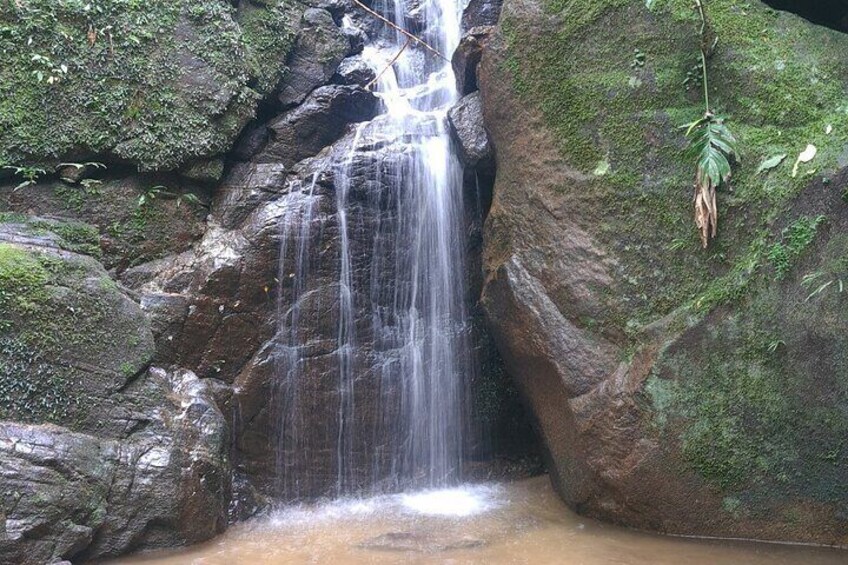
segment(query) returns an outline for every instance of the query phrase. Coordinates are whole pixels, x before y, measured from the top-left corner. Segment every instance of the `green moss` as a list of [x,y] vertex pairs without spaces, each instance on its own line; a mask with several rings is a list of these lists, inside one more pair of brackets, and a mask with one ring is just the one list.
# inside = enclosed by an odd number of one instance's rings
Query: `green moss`
[[[749,496],[790,496],[799,494],[823,501],[837,500],[848,477],[848,414],[844,409],[848,402],[848,337],[843,329],[848,303],[841,292],[821,292],[811,301],[801,283],[801,272],[785,288],[764,277],[751,280],[744,307],[715,313],[678,340],[672,349],[663,351],[645,388],[654,410],[654,425],[678,438],[685,461],[706,480],[729,492],[745,492]],[[844,236],[833,237],[813,258],[825,280],[843,275],[847,263]]]
[[[525,12],[505,10],[501,23],[507,48],[502,71],[512,78],[514,89],[527,105],[538,109],[556,141],[564,162],[594,180],[560,189],[574,218],[617,255],[616,291],[622,311],[608,315],[638,328],[689,304],[702,314],[723,301],[741,298],[766,260],[769,231],[789,202],[810,181],[809,170],[833,170],[848,142],[848,106],[846,102],[848,45],[841,34],[806,25],[791,16],[780,16],[758,3],[742,4],[729,0],[710,1],[708,12],[721,41],[709,64],[712,106],[726,116],[742,150],[742,161],[734,165],[732,190],[719,193],[719,236],[706,251],[701,250],[692,218],[691,190],[695,165],[684,158],[685,139],[677,127],[704,112],[697,88],[686,89],[687,75],[698,61],[698,22],[688,0],[659,0],[649,12],[644,3],[609,0],[545,0],[541,3],[552,18],[545,24],[536,19],[529,25]],[[795,178],[790,177],[793,157],[765,175],[755,171],[764,158],[780,153],[796,156],[809,142],[819,147],[818,157]],[[592,175],[600,162],[610,163],[605,175]],[[629,29],[627,34],[598,33],[610,29]],[[633,65],[635,51],[643,54],[640,65]]]
[[178,2],[145,2],[138,0],[107,0],[93,3],[79,0],[2,0],[0,12],[0,164],[53,163],[69,153],[110,154],[135,163],[143,169],[173,169],[191,158],[215,155],[225,150],[254,111],[259,94],[268,92],[271,78],[280,74],[297,20],[285,5],[253,8],[258,15],[268,13],[266,27],[249,25],[249,34],[236,23],[236,9],[226,0],[186,0]]
[[142,369],[150,359],[152,346],[148,323],[142,313],[127,310],[127,300],[98,264],[89,257],[24,248],[2,242],[0,246],[0,418],[37,423],[51,422],[77,428],[89,420],[90,398],[106,394]]
[[7,327],[12,323],[9,317],[13,312],[20,316],[32,315],[48,298],[44,287],[48,279],[48,274],[38,260],[19,248],[0,242],[0,329]]
[[819,225],[825,221],[825,217],[820,215],[814,218],[804,217],[797,220],[783,231],[781,240],[772,245],[768,252],[768,257],[775,269],[777,280],[782,280],[789,272],[795,261],[812,242],[816,235]]

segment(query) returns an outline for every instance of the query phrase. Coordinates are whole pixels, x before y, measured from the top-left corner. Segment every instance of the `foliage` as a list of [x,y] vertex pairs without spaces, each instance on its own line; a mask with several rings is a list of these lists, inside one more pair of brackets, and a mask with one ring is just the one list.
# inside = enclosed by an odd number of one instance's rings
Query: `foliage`
[[177,193],[170,191],[165,186],[159,185],[151,188],[140,195],[137,202],[139,209],[151,204],[158,198],[162,199],[175,200],[178,208],[184,201],[194,206],[201,207],[205,206],[199,198],[194,193]]
[[696,163],[694,204],[695,210],[695,222],[698,227],[703,248],[707,248],[710,239],[717,236],[718,212],[716,198],[717,188],[728,184],[732,173],[729,157],[739,159],[735,138],[724,123],[724,118],[716,117],[710,109],[707,60],[712,53],[718,40],[707,19],[702,0],[694,0],[701,19],[700,40],[702,81],[705,111],[703,118],[682,126],[687,129],[686,136],[690,138],[690,145],[686,152],[687,157],[696,159]]
[[704,117],[683,127],[687,128],[686,135],[691,141],[686,153],[687,157],[695,159],[696,163],[695,186],[695,218],[700,234],[703,247],[707,247],[710,238],[714,238],[717,234],[718,213],[716,199],[716,192],[719,187],[728,185],[732,172],[729,157],[738,158],[737,141],[725,125],[723,119],[707,112]]
[[778,281],[784,279],[791,269],[794,262],[815,238],[818,228],[825,220],[824,216],[820,215],[813,218],[805,217],[800,218],[783,230],[781,240],[770,247],[768,254],[768,258],[774,266],[776,273],[775,277]]
[[46,174],[45,170],[37,167],[21,166],[22,167],[12,166],[5,166],[4,169],[12,170],[15,174],[24,180],[12,190],[15,191],[36,184],[39,178]]

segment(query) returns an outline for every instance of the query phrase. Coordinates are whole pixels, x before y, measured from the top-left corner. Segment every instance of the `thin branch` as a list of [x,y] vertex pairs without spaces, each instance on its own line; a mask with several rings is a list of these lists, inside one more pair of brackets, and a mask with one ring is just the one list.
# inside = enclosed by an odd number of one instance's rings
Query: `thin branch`
[[409,40],[414,41],[418,43],[445,61],[450,62],[450,60],[433,47],[423,40],[400,27],[369,7],[359,0],[353,0],[354,3],[370,14],[376,17],[386,24],[409,38]]
[[695,0],[695,6],[699,13],[702,23],[700,31],[700,46],[702,67],[705,107],[705,115],[710,115],[709,95],[709,91],[707,71],[707,53],[705,44],[707,31],[709,26],[702,1],[703,0]]
[[401,48],[393,58],[381,72],[374,77],[364,88],[367,90],[371,88],[382,76],[386,72],[390,69],[412,42],[412,38],[408,38],[407,40]]

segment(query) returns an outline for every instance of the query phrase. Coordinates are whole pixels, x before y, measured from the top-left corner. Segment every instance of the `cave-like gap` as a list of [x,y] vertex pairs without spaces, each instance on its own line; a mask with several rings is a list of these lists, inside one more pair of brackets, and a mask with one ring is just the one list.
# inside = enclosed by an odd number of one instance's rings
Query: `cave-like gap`
[[840,31],[848,33],[848,0],[762,0],[767,4],[776,9],[794,13],[814,23]]

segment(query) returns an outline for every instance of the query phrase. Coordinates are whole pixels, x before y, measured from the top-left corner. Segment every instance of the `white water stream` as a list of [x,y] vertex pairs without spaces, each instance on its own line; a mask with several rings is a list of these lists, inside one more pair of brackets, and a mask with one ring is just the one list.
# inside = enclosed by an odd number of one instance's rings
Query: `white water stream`
[[[292,259],[287,246],[298,245],[293,264],[281,264],[280,279],[294,277],[291,294],[281,296],[278,368],[281,400],[280,467],[282,497],[289,499],[314,494],[320,479],[304,476],[311,471],[335,476],[334,494],[449,485],[459,480],[470,425],[465,392],[476,368],[469,337],[471,329],[465,306],[466,235],[462,193],[463,172],[452,148],[445,115],[458,98],[450,63],[417,44],[410,44],[390,66],[409,38],[388,26],[365,47],[362,58],[380,76],[374,88],[383,110],[375,120],[355,126],[355,132],[333,153],[335,161],[319,173],[331,176],[339,235],[331,244],[338,248],[337,281],[316,281],[309,256],[321,254],[324,241],[313,241],[317,215],[313,205],[314,180],[291,187],[295,203],[284,219],[282,257]],[[304,384],[328,371],[326,362],[316,370],[301,324],[318,322],[299,316],[300,301],[309,299],[316,286],[337,285],[338,319],[331,371],[337,372],[337,392],[320,406],[305,397]],[[451,54],[459,42],[461,6],[456,0],[424,0],[417,9],[423,28],[415,32],[441,53]],[[409,11],[401,0],[374,6],[402,26]],[[321,441],[315,440],[315,426],[328,426]],[[326,470],[328,453],[333,453],[332,471]],[[377,221],[361,218],[376,209]],[[309,465],[311,456],[319,457],[321,464]],[[368,265],[355,264],[359,257],[367,257]],[[370,328],[363,332],[362,319],[370,320]],[[361,276],[362,269],[371,269],[370,278]],[[370,467],[364,480],[362,467]]]

